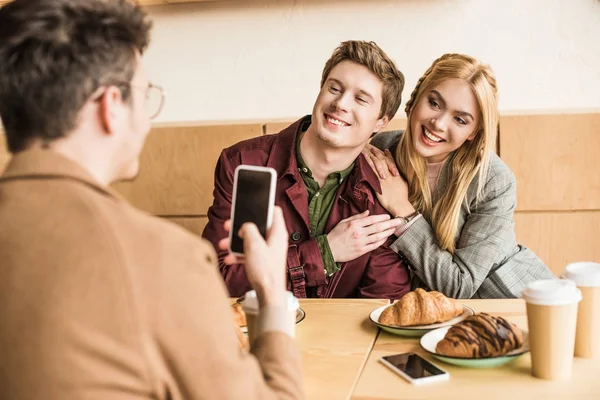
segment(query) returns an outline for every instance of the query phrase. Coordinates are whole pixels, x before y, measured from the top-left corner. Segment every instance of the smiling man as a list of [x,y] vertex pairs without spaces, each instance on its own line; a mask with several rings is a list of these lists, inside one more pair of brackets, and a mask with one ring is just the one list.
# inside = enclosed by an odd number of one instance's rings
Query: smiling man
[[283,210],[289,235],[288,262],[288,285],[297,297],[349,297],[398,298],[409,290],[408,274],[398,255],[387,246],[388,238],[403,221],[392,218],[377,201],[376,192],[380,192],[379,181],[360,152],[373,134],[383,129],[399,108],[405,79],[392,60],[374,42],[346,41],[336,49],[324,67],[319,94],[315,102],[312,115],[306,116],[275,135],[269,135],[241,142],[223,151],[216,167],[214,201],[208,212],[209,221],[202,235],[220,248],[218,253],[221,273],[232,296],[240,296],[250,289],[244,269],[219,241],[227,236],[222,223],[230,217],[234,169],[241,164],[274,167],[278,175],[275,201]]

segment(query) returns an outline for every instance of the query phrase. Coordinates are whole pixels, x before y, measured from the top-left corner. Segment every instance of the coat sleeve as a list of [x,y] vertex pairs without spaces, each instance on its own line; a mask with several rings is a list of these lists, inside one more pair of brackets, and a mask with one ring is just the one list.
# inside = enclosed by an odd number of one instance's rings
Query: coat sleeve
[[389,240],[383,245],[371,252],[368,263],[360,283],[358,291],[360,297],[369,298],[383,298],[395,300],[400,298],[410,290],[410,279],[407,267],[397,253],[389,247],[392,240]]
[[[222,152],[216,166],[214,183],[213,204],[208,211],[208,222],[203,232],[202,236],[213,244],[217,252],[219,269],[231,297],[237,297],[241,296],[251,289],[243,265],[239,264],[227,265],[223,262],[224,257],[228,254],[228,250],[220,250],[217,246],[219,241],[227,236],[223,223],[230,218],[231,213],[233,186],[234,172],[237,165],[228,158],[226,153]],[[324,265],[316,238],[312,238],[299,244],[291,243],[288,249],[288,268],[303,267],[307,286],[313,286],[325,284]]]
[[434,231],[425,218],[420,218],[395,241],[391,247],[405,258],[413,271],[430,289],[439,291],[452,298],[472,298],[492,269],[502,264],[517,247],[514,229],[513,215],[516,204],[516,181],[511,171],[503,171],[488,178],[482,202],[473,205],[471,210],[466,216],[466,220],[458,238],[454,254],[444,250],[439,245]]
[[185,246],[188,252],[180,251],[181,256],[178,263],[169,266],[156,277],[157,286],[151,307],[147,312],[152,315],[151,325],[159,347],[159,352],[166,361],[173,384],[168,390],[180,392],[174,398],[197,399],[205,398],[220,399],[304,399],[300,352],[292,337],[280,331],[267,331],[257,338],[250,353],[240,350],[233,317],[224,286],[215,267],[216,259],[214,252],[208,244],[193,240],[195,247]]
[[224,280],[229,291],[230,296],[239,297],[251,289],[243,265],[228,265],[223,262],[224,257],[228,254],[228,250],[222,250],[218,248],[218,243],[221,239],[226,238],[228,234],[224,227],[225,221],[229,219],[231,214],[234,173],[236,166],[227,156],[225,149],[219,157],[215,170],[214,179],[213,202],[208,211],[208,222],[204,229],[202,236],[212,243],[217,252],[219,270]]

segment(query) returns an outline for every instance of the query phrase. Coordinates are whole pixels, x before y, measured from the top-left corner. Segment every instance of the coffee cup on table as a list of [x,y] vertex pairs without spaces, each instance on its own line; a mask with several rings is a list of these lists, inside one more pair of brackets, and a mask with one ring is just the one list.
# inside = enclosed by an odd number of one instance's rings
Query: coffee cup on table
[[590,262],[578,262],[567,265],[563,277],[573,281],[580,290],[582,294],[582,299],[578,309],[577,325],[575,345],[575,356],[586,358],[600,359],[600,263]]
[[[254,290],[246,292],[242,305],[242,309],[246,315],[248,334],[248,342],[251,348],[254,341],[259,336],[259,321],[260,309],[256,293]],[[286,317],[291,326],[295,326],[297,311],[299,307],[299,302],[292,292],[286,291],[286,300],[285,304],[286,310]],[[295,328],[290,333],[294,336]]]
[[537,281],[530,283],[523,292],[523,297],[526,301],[532,369],[533,376],[544,379],[553,380],[565,380],[571,377],[574,352],[578,304],[582,297],[580,291],[572,281],[563,279]]

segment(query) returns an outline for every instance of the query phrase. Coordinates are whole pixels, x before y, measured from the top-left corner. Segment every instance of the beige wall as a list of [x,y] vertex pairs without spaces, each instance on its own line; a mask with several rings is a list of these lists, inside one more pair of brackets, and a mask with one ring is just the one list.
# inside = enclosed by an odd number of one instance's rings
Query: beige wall
[[375,40],[396,60],[407,78],[406,99],[419,77],[436,57],[445,52],[465,52],[480,58],[494,67],[500,84],[500,107],[504,114],[515,111],[549,110],[553,112],[600,108],[600,46],[596,43],[600,37],[600,0],[439,0],[295,0],[257,0],[253,1],[228,1],[148,7],[155,22],[153,42],[145,57],[152,79],[167,88],[168,100],[160,121],[263,120],[294,117],[310,112],[318,87],[321,71],[325,61],[340,41],[350,39]]

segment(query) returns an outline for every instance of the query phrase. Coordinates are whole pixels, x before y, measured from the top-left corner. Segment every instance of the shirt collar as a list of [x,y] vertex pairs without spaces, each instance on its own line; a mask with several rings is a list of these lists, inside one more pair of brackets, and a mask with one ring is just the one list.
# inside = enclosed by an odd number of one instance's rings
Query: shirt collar
[[10,180],[43,179],[68,179],[77,181],[90,187],[97,191],[118,199],[122,199],[122,197],[110,188],[100,184],[85,168],[76,162],[57,152],[50,149],[40,149],[36,148],[20,152],[13,155],[4,172],[0,177],[0,182]]
[[[311,123],[311,115],[307,115],[281,131],[278,134],[266,165],[273,168],[278,172],[278,179],[282,179],[285,175],[290,175],[296,180],[302,179],[298,171],[299,163],[297,152],[298,135],[302,132],[301,128],[305,126],[305,131]],[[349,171],[348,180],[351,187],[360,188],[367,184],[374,192],[381,193],[381,188],[378,177],[366,161],[365,156],[361,153],[354,162],[354,167]]]

